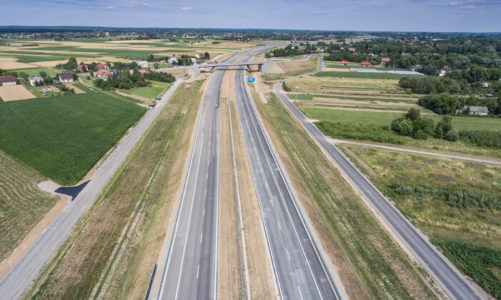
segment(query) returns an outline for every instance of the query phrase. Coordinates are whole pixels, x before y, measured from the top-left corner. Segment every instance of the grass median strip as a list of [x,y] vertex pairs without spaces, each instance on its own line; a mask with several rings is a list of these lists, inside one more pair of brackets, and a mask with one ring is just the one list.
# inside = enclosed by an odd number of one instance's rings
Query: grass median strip
[[36,299],[71,298],[88,298],[92,293],[108,298],[121,298],[133,295],[135,299],[142,297],[147,287],[151,268],[159,253],[176,193],[176,188],[179,184],[184,160],[190,143],[186,135],[190,133],[191,124],[196,115],[196,107],[201,96],[199,92],[202,82],[197,81],[191,84],[184,84],[177,91],[138,144],[97,201],[80,221],[70,237],[60,249],[55,257],[42,272],[34,287],[27,296]]

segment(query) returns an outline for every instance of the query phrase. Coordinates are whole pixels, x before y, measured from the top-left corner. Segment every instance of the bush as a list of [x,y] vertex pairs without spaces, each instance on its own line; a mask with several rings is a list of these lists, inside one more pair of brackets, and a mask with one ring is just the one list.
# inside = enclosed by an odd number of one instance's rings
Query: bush
[[459,133],[455,130],[450,130],[445,134],[444,139],[448,141],[455,142],[459,140]]
[[393,133],[389,126],[383,126],[363,124],[345,123],[336,123],[324,121],[316,122],[317,127],[325,134],[334,138],[340,138],[360,140],[367,140],[384,143],[401,144],[405,144],[405,139]]
[[289,92],[291,91],[290,86],[289,88],[285,81],[282,83],[282,89],[283,87],[284,91]]
[[476,130],[472,131],[459,131],[459,139],[464,142],[470,144],[481,147],[496,149],[501,149],[501,132],[490,131],[480,130]]
[[458,107],[458,97],[451,95],[447,93],[442,93],[440,94],[436,94],[429,96],[424,96],[419,99],[418,102],[419,105],[431,110],[438,114],[442,115],[446,115],[455,114],[456,110]]

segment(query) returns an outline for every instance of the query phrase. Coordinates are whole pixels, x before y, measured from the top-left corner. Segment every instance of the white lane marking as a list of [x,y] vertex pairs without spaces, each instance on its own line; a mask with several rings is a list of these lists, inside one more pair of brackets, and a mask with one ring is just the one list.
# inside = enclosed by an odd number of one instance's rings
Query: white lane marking
[[299,293],[301,299],[304,299],[302,295],[301,290],[299,286],[297,286]]
[[289,252],[287,248],[285,248],[287,256],[289,261],[291,261],[291,258]]
[[200,243],[202,243],[203,237],[203,233],[202,231],[200,238]]
[[198,280],[199,277],[199,273],[200,265],[198,265],[197,270],[197,275],[196,276]]
[[205,215],[205,207],[203,210],[203,218]]

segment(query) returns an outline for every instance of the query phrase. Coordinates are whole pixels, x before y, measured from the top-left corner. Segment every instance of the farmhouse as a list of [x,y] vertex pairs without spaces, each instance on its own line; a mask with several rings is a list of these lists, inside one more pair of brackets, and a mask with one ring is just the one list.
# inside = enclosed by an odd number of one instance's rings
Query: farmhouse
[[147,70],[141,70],[140,73],[141,75],[148,74],[151,72]]
[[111,72],[109,70],[105,69],[101,69],[94,73],[94,76],[101,78],[99,79],[107,80],[108,76],[110,76]]
[[81,72],[87,72],[89,70],[87,65],[85,64],[80,64],[82,65],[78,65],[78,70]]
[[367,67],[372,65],[370,62],[364,61],[359,64],[363,67]]
[[103,63],[99,63],[97,66],[97,69],[100,70],[109,70],[109,66],[108,65]]
[[71,73],[63,72],[59,74],[59,81],[62,82],[73,82],[73,74]]
[[59,92],[59,89],[57,87],[53,86],[51,87],[47,87],[42,89],[43,94],[44,93],[51,92]]
[[483,106],[465,106],[461,109],[461,113],[466,113],[468,110],[469,108],[469,114],[472,115],[484,116],[488,115],[489,111],[487,107]]
[[380,59],[382,60],[381,61],[384,63],[388,63],[392,60],[388,57],[384,57]]
[[149,66],[149,65],[147,61],[138,61],[136,62],[140,67],[145,68]]
[[35,86],[39,83],[43,83],[43,81],[44,81],[42,77],[36,76],[32,76],[34,77],[30,77],[29,80],[31,86]]
[[168,61],[170,64],[174,64],[178,63],[178,61],[177,57],[172,57],[168,59]]
[[17,80],[15,76],[2,76],[1,75],[0,80],[2,86],[16,85],[16,82]]
[[349,62],[345,60],[342,61],[338,64],[343,65],[348,65]]

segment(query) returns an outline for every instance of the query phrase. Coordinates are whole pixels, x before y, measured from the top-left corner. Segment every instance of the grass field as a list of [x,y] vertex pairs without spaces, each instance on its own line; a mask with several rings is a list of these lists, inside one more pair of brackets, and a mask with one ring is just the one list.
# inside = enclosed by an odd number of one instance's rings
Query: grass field
[[[118,172],[88,213],[82,218],[71,236],[62,247],[58,254],[44,270],[29,295],[37,299],[89,298],[95,285],[98,284],[98,294],[106,287],[103,299],[136,299],[143,298],[151,275],[151,269],[159,256],[168,226],[169,218],[177,199],[177,188],[182,185],[185,163],[190,144],[191,129],[194,125],[201,93],[202,80],[188,85],[181,86],[169,101]],[[121,241],[121,233],[136,213],[138,215],[137,224],[128,237]],[[123,254],[111,262],[118,265],[108,272],[107,263],[116,244]],[[109,285],[99,280],[102,272],[111,280]]]
[[345,288],[350,297],[363,299],[374,298],[422,298],[430,299],[435,297],[427,283],[422,278],[422,270],[418,270],[402,251],[383,230],[361,200],[341,177],[339,173],[325,157],[317,146],[311,140],[299,124],[294,121],[273,94],[267,104],[263,104],[254,92],[255,102],[266,126],[274,145],[306,214],[310,216],[311,224],[319,233],[320,239],[336,267]]
[[28,68],[26,69],[14,69],[11,71],[19,73],[18,74],[18,75],[22,72],[26,73],[30,76],[39,76],[39,73],[42,71],[46,72],[49,75],[55,75],[59,72],[57,70],[46,68]]
[[[302,108],[303,111],[309,118],[324,121],[348,123],[348,122],[355,123],[382,125],[390,125],[393,120],[404,114],[402,113],[375,112],[342,110],[334,110],[314,108]],[[501,118],[476,118],[472,117],[452,116],[452,123],[455,130],[476,130],[501,131]],[[436,122],[443,118],[440,116],[425,116],[433,119]]]
[[405,77],[419,76],[417,75],[408,75],[388,73],[380,73],[358,72],[350,72],[328,71],[324,71],[316,74],[313,76],[322,77],[331,77],[352,78],[356,78],[379,79],[399,79]]
[[0,149],[57,182],[66,185],[78,182],[106,151],[118,141],[127,129],[137,121],[144,113],[145,109],[133,104],[99,92],[94,92],[86,94],[59,96],[4,103],[0,103]]
[[448,248],[444,253],[463,270],[468,270],[468,275],[472,276],[477,282],[497,298],[501,297],[501,278],[497,276],[501,273],[501,264],[479,263],[484,259],[480,256],[489,251],[501,252],[501,167],[477,163],[427,157],[413,154],[394,152],[357,146],[341,146],[340,148],[346,153],[383,193],[394,201],[399,210],[428,235],[433,242],[442,247]]
[[0,262],[4,259],[17,247],[19,243],[33,227],[57,201],[57,198],[51,196],[39,190],[37,184],[45,179],[40,174],[20,163],[16,161],[11,157],[0,151],[0,222],[2,230],[0,230]]
[[160,96],[162,93],[168,89],[170,85],[167,83],[159,82],[155,81],[151,81],[151,86],[138,88],[135,88],[127,90],[120,90],[123,92],[138,95],[144,97],[150,98],[154,98]]

